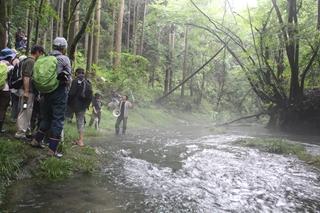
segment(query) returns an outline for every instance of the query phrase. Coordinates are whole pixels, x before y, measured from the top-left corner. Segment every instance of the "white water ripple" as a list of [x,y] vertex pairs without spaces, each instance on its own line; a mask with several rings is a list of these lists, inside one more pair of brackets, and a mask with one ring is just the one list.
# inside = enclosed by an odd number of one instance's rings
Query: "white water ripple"
[[[301,162],[292,157],[285,157],[281,155],[262,153],[253,149],[230,146],[219,136],[201,138],[193,144],[187,143],[187,154],[194,153],[187,157],[183,154],[182,169],[175,171],[168,167],[162,167],[157,164],[150,163],[142,159],[128,157],[124,158],[123,173],[127,187],[139,188],[146,197],[143,206],[144,212],[267,212],[314,212],[320,210],[318,199],[320,195],[318,176],[314,171],[310,170]],[[197,143],[201,141],[206,144],[216,145],[212,148],[200,149]],[[176,141],[171,146],[184,143]],[[234,140],[236,136],[227,138]]]

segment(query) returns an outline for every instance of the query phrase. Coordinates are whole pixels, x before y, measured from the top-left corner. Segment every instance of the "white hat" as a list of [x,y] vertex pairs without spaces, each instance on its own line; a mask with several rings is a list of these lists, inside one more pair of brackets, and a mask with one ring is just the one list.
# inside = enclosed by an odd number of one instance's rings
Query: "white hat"
[[28,57],[25,55],[23,55],[19,57],[19,61],[21,61],[25,59],[26,58]]
[[53,42],[53,46],[58,47],[67,47],[68,45],[68,44],[65,38],[63,37],[59,37],[55,38]]

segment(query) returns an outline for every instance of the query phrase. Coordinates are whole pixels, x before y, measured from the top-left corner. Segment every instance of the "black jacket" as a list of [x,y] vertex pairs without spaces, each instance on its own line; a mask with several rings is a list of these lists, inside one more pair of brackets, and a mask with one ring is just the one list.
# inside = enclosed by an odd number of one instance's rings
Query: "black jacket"
[[70,90],[68,96],[68,106],[70,106],[78,109],[81,110],[88,108],[91,102],[91,100],[84,100],[80,98],[79,97],[79,96],[82,91],[81,87],[81,83],[85,78],[84,76],[80,76],[80,77],[75,78],[72,82]]

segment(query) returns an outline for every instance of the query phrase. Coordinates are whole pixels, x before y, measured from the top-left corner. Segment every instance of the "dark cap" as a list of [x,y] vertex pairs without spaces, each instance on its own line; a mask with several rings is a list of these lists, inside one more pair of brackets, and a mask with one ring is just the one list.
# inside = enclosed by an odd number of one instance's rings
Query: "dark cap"
[[76,73],[80,74],[84,74],[85,73],[83,68],[77,68],[76,71]]
[[44,53],[45,53],[45,49],[43,48],[44,47],[38,44],[35,44],[31,49],[31,54],[36,54],[37,51]]
[[95,93],[94,97],[95,95],[95,98],[102,96],[98,93]]
[[19,27],[18,26],[18,30],[21,30],[23,28]]

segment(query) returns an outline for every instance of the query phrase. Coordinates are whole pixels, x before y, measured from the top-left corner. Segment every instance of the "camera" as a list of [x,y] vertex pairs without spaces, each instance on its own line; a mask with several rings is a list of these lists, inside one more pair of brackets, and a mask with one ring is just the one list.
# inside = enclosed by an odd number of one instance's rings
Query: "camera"
[[27,107],[27,102],[24,102],[23,107],[23,109],[26,109]]

